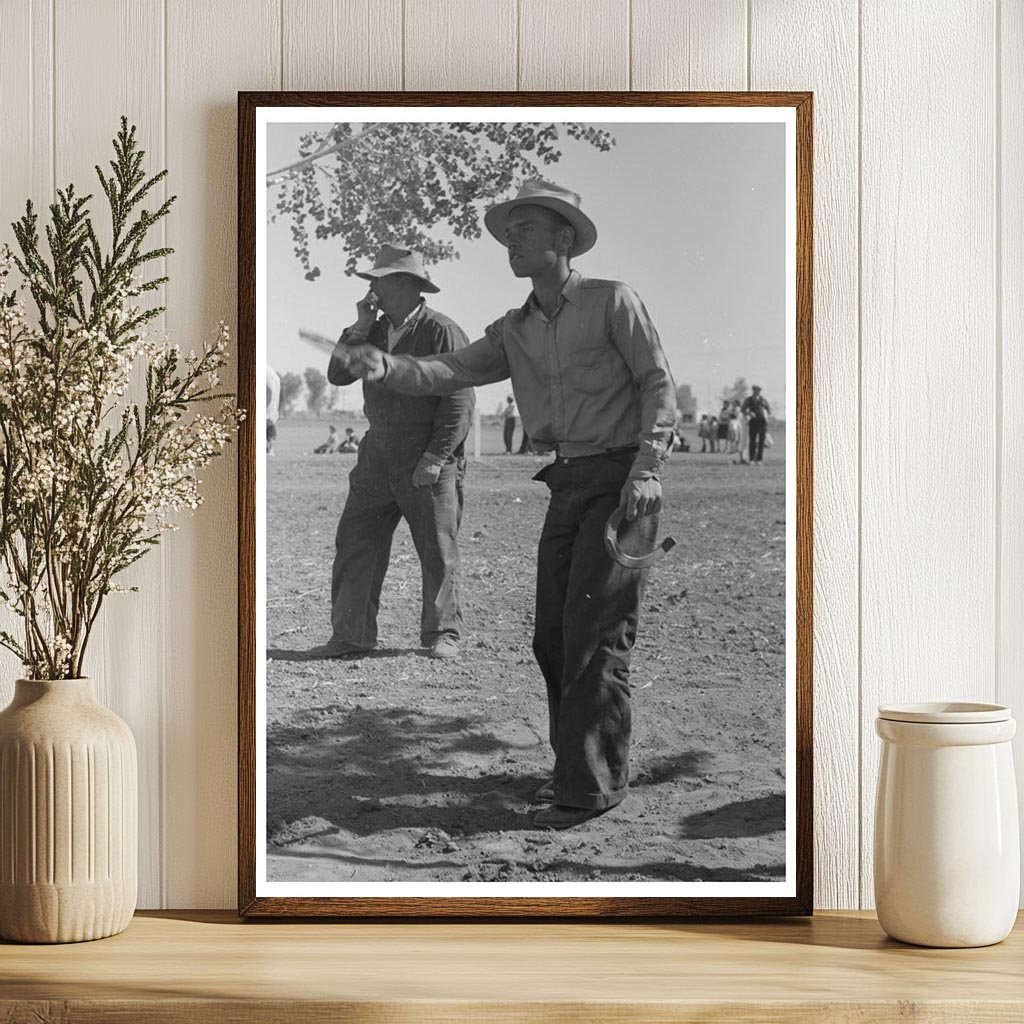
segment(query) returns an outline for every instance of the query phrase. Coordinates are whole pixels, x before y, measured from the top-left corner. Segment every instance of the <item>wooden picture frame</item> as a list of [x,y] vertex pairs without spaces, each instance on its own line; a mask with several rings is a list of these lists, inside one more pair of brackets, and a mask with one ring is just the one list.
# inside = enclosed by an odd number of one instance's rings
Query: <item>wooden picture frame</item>
[[[241,93],[238,98],[238,392],[240,404],[251,411],[241,429],[238,486],[239,569],[238,866],[239,914],[251,917],[311,916],[356,917],[637,917],[807,915],[813,909],[812,785],[812,96],[805,92],[646,93],[638,92],[554,93]],[[369,107],[385,122],[450,113],[449,124],[471,107],[474,120],[530,120],[562,122],[555,114],[565,108],[567,121],[598,124],[613,116],[623,124],[781,124],[784,137],[784,260],[784,340],[779,351],[786,366],[785,424],[796,423],[795,433],[786,429],[784,562],[785,613],[783,651],[774,650],[775,663],[786,664],[783,683],[784,764],[775,767],[783,781],[785,828],[777,849],[785,848],[784,875],[765,881],[591,881],[568,887],[557,881],[526,882],[514,892],[498,888],[502,881],[433,882],[414,895],[400,883],[274,883],[265,878],[269,831],[266,803],[266,635],[258,626],[266,621],[265,505],[258,506],[267,473],[260,427],[266,422],[263,401],[257,399],[266,347],[266,239],[266,129],[277,117],[331,123],[367,121]],[[330,333],[331,341],[352,320],[350,302],[344,301]],[[529,288],[510,281],[507,307],[521,303]],[[625,268],[621,276],[643,293],[643,280],[630,281]],[[346,696],[329,713],[344,714]],[[538,676],[535,698],[543,701],[543,685]],[[469,339],[481,336],[474,324]]]

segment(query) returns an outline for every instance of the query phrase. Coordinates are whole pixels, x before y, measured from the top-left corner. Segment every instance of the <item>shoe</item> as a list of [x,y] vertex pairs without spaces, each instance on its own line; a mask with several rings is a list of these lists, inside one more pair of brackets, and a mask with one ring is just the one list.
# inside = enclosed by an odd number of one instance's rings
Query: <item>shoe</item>
[[367,648],[345,643],[330,641],[327,643],[315,646],[306,652],[307,657],[317,659],[336,659],[357,657],[371,653],[375,648]]
[[436,659],[449,660],[458,658],[460,654],[460,646],[458,640],[449,636],[442,636],[430,647],[429,656]]
[[540,803],[553,803],[555,795],[554,792],[554,779],[548,779],[537,789],[534,795],[534,801]]
[[608,809],[598,809],[580,808],[562,805],[554,804],[536,813],[532,820],[535,827],[544,829],[563,830],[576,826],[603,814]]

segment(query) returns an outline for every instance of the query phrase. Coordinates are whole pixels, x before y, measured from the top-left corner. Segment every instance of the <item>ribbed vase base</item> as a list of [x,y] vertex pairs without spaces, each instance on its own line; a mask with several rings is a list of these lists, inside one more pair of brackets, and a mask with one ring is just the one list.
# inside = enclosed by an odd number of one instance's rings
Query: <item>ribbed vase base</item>
[[0,938],[9,941],[40,944],[80,942],[103,938],[123,931],[131,921],[136,899],[136,892],[120,892],[108,881],[103,883],[61,886],[46,884],[13,885],[0,883]]

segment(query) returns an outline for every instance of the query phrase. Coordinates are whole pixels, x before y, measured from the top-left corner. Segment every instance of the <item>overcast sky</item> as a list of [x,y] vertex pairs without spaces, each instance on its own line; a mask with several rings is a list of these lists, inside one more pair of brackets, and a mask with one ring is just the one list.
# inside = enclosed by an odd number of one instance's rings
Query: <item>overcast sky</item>
[[[677,382],[691,384],[701,410],[717,411],[718,394],[739,375],[760,385],[780,416],[785,405],[785,130],[782,124],[734,123],[682,124],[603,124],[617,143],[605,154],[588,145],[562,137],[563,159],[547,168],[547,177],[581,194],[584,211],[597,223],[598,244],[572,264],[584,275],[625,281],[640,294],[658,330]],[[366,282],[344,273],[345,257],[340,241],[312,242],[310,255],[323,272],[315,282],[307,282],[293,250],[287,221],[268,225],[267,345],[269,362],[281,373],[313,366],[326,370],[326,355],[297,337],[300,327],[333,337],[355,319],[355,303],[366,291]],[[458,322],[472,341],[508,309],[523,303],[531,285],[511,275],[504,248],[486,232],[479,241],[456,240],[461,259],[429,268],[441,292],[427,301]],[[298,138],[316,126],[308,124],[270,124],[267,137],[267,165],[270,170],[296,160]],[[501,384],[477,389],[482,412],[493,413],[509,389]],[[359,408],[363,402],[357,385],[350,387],[338,407]]]

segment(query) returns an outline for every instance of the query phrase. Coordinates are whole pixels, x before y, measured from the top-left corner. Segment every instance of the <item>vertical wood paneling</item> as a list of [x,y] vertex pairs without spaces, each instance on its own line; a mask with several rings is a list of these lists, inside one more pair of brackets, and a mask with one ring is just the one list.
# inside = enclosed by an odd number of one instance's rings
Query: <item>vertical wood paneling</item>
[[283,88],[287,90],[399,90],[402,82],[402,0],[283,0]]
[[[878,747],[873,728],[876,704],[898,701],[952,698],[990,699],[994,693],[996,542],[995,472],[997,403],[995,386],[993,193],[994,97],[993,5],[949,0],[922,5],[883,0],[862,6],[862,503],[861,507],[862,707],[862,902],[872,906],[871,850]],[[855,430],[838,415],[826,429]]]
[[[203,474],[204,505],[168,542],[166,648],[169,685],[166,715],[167,768],[165,790],[168,839],[166,897],[169,907],[218,907],[234,905],[236,862],[236,611],[237,607],[236,450],[234,445]],[[280,7],[277,0],[167,0],[167,141],[172,189],[180,197],[168,223],[168,239],[178,252],[171,260],[168,322],[171,337],[187,348],[214,335],[218,320],[233,322],[236,308],[236,91],[277,89],[281,81]],[[222,376],[234,379],[233,364]]]
[[624,90],[630,88],[629,0],[558,0],[519,0],[519,87],[524,90]]
[[815,95],[815,294],[814,298],[815,358],[815,609],[815,900],[818,907],[857,907],[859,898],[858,724],[859,720],[857,499],[858,493],[857,155],[857,9],[823,0],[796,6],[755,0],[751,21],[751,72],[757,89],[811,89]]
[[[137,124],[152,167],[170,165],[170,189],[181,197],[169,223],[169,333],[186,348],[235,315],[235,92],[247,89],[409,89],[516,88],[533,89],[721,89],[752,87],[816,91],[816,856],[818,906],[870,905],[873,800],[876,771],[875,705],[884,701],[949,696],[1002,699],[1024,713],[1024,389],[1024,146],[1024,7],[1016,1],[906,5],[896,0],[863,0],[859,40],[853,4],[777,5],[747,0],[459,0],[405,0],[374,0],[4,0],[0,49],[0,136],[11,159],[0,160],[0,226],[11,222],[29,195],[46,205],[54,179],[91,188],[122,110]],[[132,575],[140,594],[112,598],[91,667],[107,701],[133,724],[141,751],[141,905],[233,906],[235,864],[235,468],[233,451],[205,474],[203,509]],[[0,702],[20,668],[0,653]],[[855,100],[858,62],[863,86],[860,118]],[[1017,744],[1018,768],[1024,779],[1024,746]]]
[[[140,144],[147,154],[147,169],[152,173],[164,167],[162,108],[163,13],[160,0],[58,0],[55,6],[54,47],[56,56],[54,85],[56,185],[63,187],[73,182],[79,194],[92,193],[91,210],[102,240],[110,241],[109,213],[93,167],[98,164],[107,169],[122,113],[137,127]],[[125,719],[134,732],[139,752],[140,826],[139,905],[146,908],[162,905],[162,781],[164,665],[160,640],[163,631],[164,595],[160,555],[151,553],[117,580],[121,586],[140,588],[137,594],[108,596],[92,636],[84,670],[95,679],[97,697]],[[138,381],[129,396],[137,401],[144,397],[144,385]],[[154,232],[153,245],[161,243],[161,233]]]
[[25,201],[31,198],[37,207],[45,208],[50,199],[53,171],[51,138],[52,116],[52,37],[50,0],[9,0],[3,7],[2,31],[0,35],[0,133],[6,158],[0,161],[0,239],[13,247],[14,238],[8,224],[23,213]]
[[[26,200],[31,199],[38,210],[44,213],[52,195],[53,164],[52,151],[52,24],[50,0],[12,0],[4,4],[0,32],[0,138],[5,156],[0,162],[0,244],[17,247],[10,224],[23,214]],[[23,674],[19,658],[0,647],[0,708],[13,698],[14,681]],[[6,609],[0,607],[0,628],[18,636],[20,620]]]
[[404,87],[409,90],[514,90],[516,86],[517,29],[515,0],[412,0],[405,0],[405,71]]
[[[1002,130],[997,178],[1000,189],[999,275],[998,312],[1001,331],[1002,374],[1001,485],[1002,498],[1001,533],[999,664],[997,699],[1013,708],[1020,729],[1024,731],[1024,388],[1024,190],[1024,137],[1020,128],[1024,123],[1024,4],[1004,1],[1001,5],[1000,45],[1001,79],[999,118]],[[1019,795],[1024,822],[1024,743],[1019,734],[1014,746]]]
[[746,88],[747,62],[747,0],[632,0],[631,88],[639,90],[741,90]]

